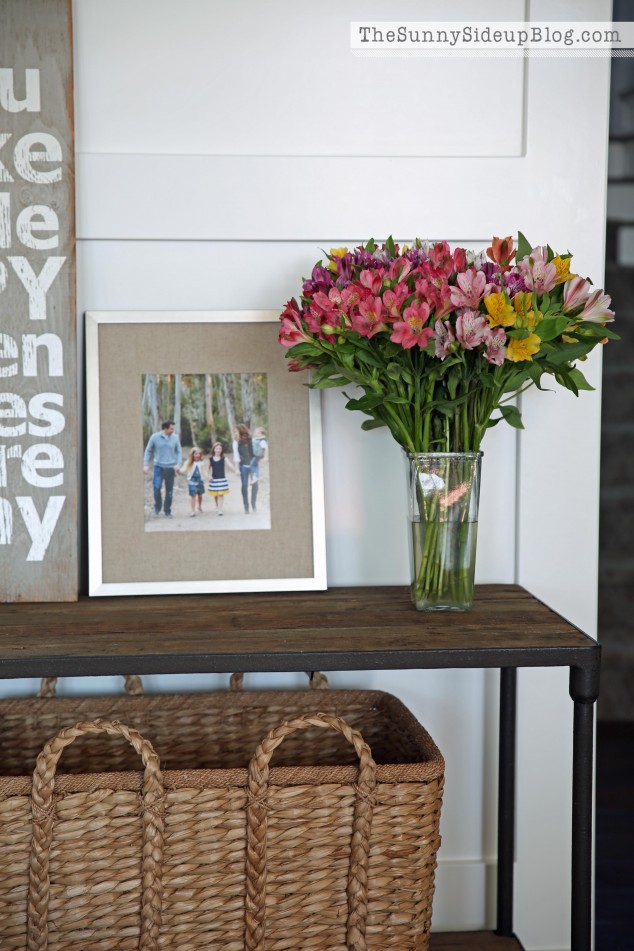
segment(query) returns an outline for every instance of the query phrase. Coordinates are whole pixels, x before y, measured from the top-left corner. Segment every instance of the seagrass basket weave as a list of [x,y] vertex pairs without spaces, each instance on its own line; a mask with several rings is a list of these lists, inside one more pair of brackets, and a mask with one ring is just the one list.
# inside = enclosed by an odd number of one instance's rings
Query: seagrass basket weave
[[[362,735],[335,712],[286,712],[286,718],[255,744],[247,766],[162,770],[152,744],[135,729],[103,719],[62,729],[39,754],[33,778],[0,776],[0,948],[61,951],[194,951],[303,951],[370,951],[387,948],[422,951],[428,948],[444,769],[443,759],[430,737],[398,700],[386,694],[365,692],[366,702],[382,710],[385,761],[377,762]],[[145,772],[64,773],[64,759],[75,742],[105,735],[128,742],[143,762]],[[299,738],[313,755],[312,765],[270,765],[271,755]],[[345,707],[344,691],[301,693],[302,702],[330,700],[328,705]],[[330,764],[317,764],[319,746],[332,735],[339,741],[327,756]],[[352,760],[339,754],[350,747]],[[243,702],[254,694],[235,697]]]

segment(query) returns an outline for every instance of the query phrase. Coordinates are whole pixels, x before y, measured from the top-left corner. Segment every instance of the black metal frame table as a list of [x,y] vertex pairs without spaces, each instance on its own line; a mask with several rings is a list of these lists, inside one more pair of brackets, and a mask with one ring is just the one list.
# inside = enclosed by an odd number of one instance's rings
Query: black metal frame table
[[592,940],[592,818],[594,706],[599,690],[600,646],[517,585],[478,585],[473,611],[463,614],[419,614],[413,610],[405,587],[337,588],[322,592],[243,595],[140,597],[84,599],[68,604],[13,604],[0,606],[0,678],[124,674],[373,669],[500,668],[500,699],[497,929],[494,937],[471,935],[432,936],[432,949],[492,948],[504,951],[522,948],[513,932],[513,876],[515,789],[516,680],[517,667],[569,667],[570,694],[574,704],[572,803],[571,951],[590,951]]

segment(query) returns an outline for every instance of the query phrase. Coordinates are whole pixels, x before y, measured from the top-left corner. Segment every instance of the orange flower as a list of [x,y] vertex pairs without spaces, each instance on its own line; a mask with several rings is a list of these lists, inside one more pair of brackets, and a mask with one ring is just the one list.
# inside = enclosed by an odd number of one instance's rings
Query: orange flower
[[496,263],[500,265],[500,270],[504,271],[508,270],[510,263],[516,254],[516,250],[513,246],[513,240],[510,235],[502,239],[497,237],[493,237],[492,242],[492,246],[487,249],[487,255]]

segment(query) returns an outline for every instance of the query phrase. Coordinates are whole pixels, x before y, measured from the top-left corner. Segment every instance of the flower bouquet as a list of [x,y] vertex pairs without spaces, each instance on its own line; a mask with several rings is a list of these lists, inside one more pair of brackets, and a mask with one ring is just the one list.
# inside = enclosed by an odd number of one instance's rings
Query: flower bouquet
[[571,253],[556,253],[548,246],[533,247],[520,232],[516,248],[511,238],[494,238],[488,250],[478,254],[440,242],[432,244],[418,240],[402,249],[390,238],[380,247],[372,240],[352,250],[334,247],[313,269],[311,277],[303,282],[301,298],[289,300],[280,318],[279,341],[287,350],[290,370],[311,370],[310,387],[357,386],[357,392],[347,397],[347,408],[366,414],[362,429],[386,426],[409,456],[414,544],[412,594],[419,609],[471,607],[481,443],[486,430],[502,420],[523,429],[515,398],[531,386],[541,389],[546,374],[574,393],[592,388],[577,365],[598,344],[618,336],[604,326],[614,318],[609,297],[571,269]]

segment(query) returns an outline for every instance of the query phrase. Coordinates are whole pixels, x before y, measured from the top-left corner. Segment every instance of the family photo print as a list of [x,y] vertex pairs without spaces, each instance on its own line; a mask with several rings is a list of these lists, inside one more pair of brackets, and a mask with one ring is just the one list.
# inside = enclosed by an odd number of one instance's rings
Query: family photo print
[[228,531],[270,529],[270,491],[267,382],[266,373],[182,374],[143,373],[141,383],[141,405],[143,432],[144,514],[145,531]]

